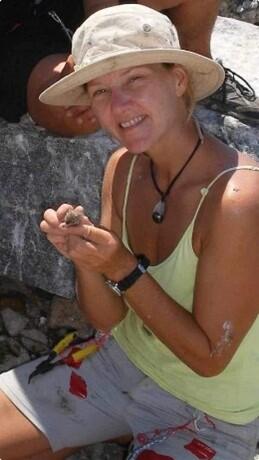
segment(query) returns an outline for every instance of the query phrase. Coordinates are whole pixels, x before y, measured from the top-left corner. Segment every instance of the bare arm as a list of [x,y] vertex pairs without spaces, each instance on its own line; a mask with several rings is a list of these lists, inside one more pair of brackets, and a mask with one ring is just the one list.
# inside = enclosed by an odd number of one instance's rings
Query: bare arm
[[[230,193],[222,202],[220,201],[202,243],[202,247],[199,259],[192,315],[185,310],[163,292],[157,283],[147,274],[140,278],[126,293],[126,298],[145,323],[162,342],[187,365],[200,375],[207,376],[217,375],[227,366],[244,337],[257,317],[258,311],[259,285],[258,281],[259,265],[259,238],[258,231],[259,225],[258,189],[253,193],[240,192],[240,196],[235,192]],[[244,190],[244,185],[237,188]]]
[[[139,3],[159,11],[166,10],[173,8],[181,4],[186,2],[186,0],[139,0],[134,3]],[[84,9],[86,17],[96,12],[101,9],[119,4],[119,0],[84,0]]]
[[[259,237],[258,233],[259,221],[259,213],[258,204],[259,188],[257,184],[251,188],[250,184],[240,180],[229,186],[223,197],[219,194],[213,206],[208,206],[209,211],[205,216],[206,225],[201,235],[201,244],[194,296],[193,312],[190,313],[168,296],[158,284],[148,274],[144,275],[125,293],[125,297],[137,314],[157,337],[190,368],[202,376],[211,376],[219,374],[228,364],[258,315],[259,286],[258,282],[259,260]],[[119,280],[129,273],[135,265],[135,259],[122,244],[119,238],[109,231],[89,225],[85,225],[68,231],[75,235],[80,245],[76,254],[82,254],[84,245],[84,259],[94,272],[105,274],[108,278]],[[87,313],[91,311],[95,320],[103,320],[102,315],[113,313],[115,304],[122,317],[125,313],[125,307],[121,299],[117,297],[114,304],[114,294],[102,291],[102,302],[108,299],[107,310],[103,309],[100,316],[96,293],[92,292],[93,298],[82,297],[88,295],[84,290],[84,284],[89,278],[81,278],[81,302]],[[74,242],[71,238],[72,246],[69,252],[73,260]],[[89,276],[85,270],[84,277]],[[232,190],[240,190],[239,194]]]
[[[104,269],[103,263],[100,268],[101,274],[98,270],[98,266],[95,270],[89,270],[89,254],[85,253],[85,263],[80,264],[74,259],[76,271],[77,289],[78,300],[81,307],[85,312],[88,319],[96,328],[104,330],[109,330],[123,319],[127,312],[127,308],[122,298],[113,293],[105,283],[105,279],[103,275]],[[136,265],[136,258],[122,246],[120,241],[121,233],[121,221],[119,209],[123,205],[114,198],[114,189],[120,188],[119,194],[122,198],[125,185],[123,177],[124,175],[123,171],[116,172],[119,167],[120,157],[126,151],[122,148],[110,158],[105,171],[103,182],[102,192],[101,227],[113,232],[112,234],[103,232],[99,238],[99,233],[96,239],[101,238],[100,245],[104,245],[102,252],[105,253],[107,246],[117,244],[120,249],[122,249],[123,256],[116,259],[110,260],[108,255],[109,261],[105,270],[108,277],[110,272],[111,276],[115,276],[116,269],[121,277],[128,275],[128,265],[132,270]],[[115,172],[121,179],[119,184],[114,184],[114,178]],[[124,262],[126,258],[128,262],[125,271]]]
[[[136,266],[136,259],[122,244],[120,240],[121,226],[120,218],[114,206],[113,194],[114,180],[114,173],[122,152],[115,153],[108,163],[104,177],[102,195],[102,206],[101,221],[102,229],[94,227],[85,215],[81,224],[76,227],[65,228],[62,223],[68,210],[73,207],[64,203],[57,211],[47,210],[44,215],[44,219],[40,228],[46,233],[49,240],[63,255],[73,261],[76,271],[76,290],[79,303],[88,320],[95,328],[107,331],[123,319],[127,312],[127,308],[122,298],[120,298],[107,287],[103,273],[110,274],[115,276],[116,271],[124,277],[128,274],[128,267],[132,267],[130,271]],[[122,180],[120,194],[123,197],[123,174],[119,174]],[[124,266],[126,260],[126,271]],[[98,250],[98,258],[96,253]]]
[[116,0],[83,0],[84,9],[85,15],[85,17],[87,17],[101,9],[108,7],[110,7],[118,4],[118,1]]

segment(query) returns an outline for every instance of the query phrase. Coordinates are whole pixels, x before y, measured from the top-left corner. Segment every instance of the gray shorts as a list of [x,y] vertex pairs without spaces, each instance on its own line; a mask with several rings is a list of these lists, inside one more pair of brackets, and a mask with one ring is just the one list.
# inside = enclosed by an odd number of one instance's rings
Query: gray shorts
[[259,433],[257,420],[246,425],[236,425],[225,423],[207,415],[174,397],[162,389],[133,365],[113,339],[109,339],[101,350],[83,363],[78,370],[64,365],[56,367],[52,371],[34,378],[28,386],[28,377],[38,361],[31,362],[0,375],[0,388],[28,419],[40,429],[48,439],[53,451],[68,447],[82,446],[111,439],[131,433],[134,439],[133,450],[129,458],[143,460],[198,460],[249,460],[253,458]]

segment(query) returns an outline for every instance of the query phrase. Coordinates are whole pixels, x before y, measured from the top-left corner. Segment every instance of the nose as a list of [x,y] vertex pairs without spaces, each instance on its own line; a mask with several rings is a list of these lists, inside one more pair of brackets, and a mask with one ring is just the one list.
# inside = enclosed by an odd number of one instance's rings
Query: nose
[[120,88],[115,88],[117,89],[113,89],[111,96],[111,104],[112,110],[116,112],[120,112],[121,110],[125,110],[125,108],[127,108],[131,101],[131,98],[127,91]]

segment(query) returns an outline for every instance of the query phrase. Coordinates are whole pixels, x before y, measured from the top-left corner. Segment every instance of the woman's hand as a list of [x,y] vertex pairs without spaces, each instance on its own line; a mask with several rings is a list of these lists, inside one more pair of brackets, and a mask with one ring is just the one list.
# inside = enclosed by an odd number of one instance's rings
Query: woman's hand
[[[40,225],[41,230],[45,233],[48,239],[62,255],[72,260],[78,270],[88,270],[103,274],[108,278],[115,281],[119,280],[130,273],[136,266],[136,257],[128,251],[118,237],[112,232],[103,228],[96,227],[84,213],[82,206],[74,207],[68,204],[63,204],[57,210],[49,209],[45,211],[43,220]],[[72,210],[80,213],[80,219],[76,224],[66,223],[66,215]]]
[[[84,126],[89,128],[84,133],[87,134],[93,132],[97,130],[99,126],[90,106],[83,106],[72,106],[64,107],[65,113],[66,118],[71,120],[79,126]],[[74,64],[73,56],[70,54],[67,58],[64,66],[60,75],[60,79],[74,72],[75,62]]]
[[88,223],[91,224],[90,220],[85,216],[82,206],[73,207],[72,205],[68,204],[63,204],[56,210],[52,209],[48,209],[44,212],[43,219],[40,224],[40,229],[45,233],[47,238],[63,256],[69,258],[68,243],[68,235],[65,235],[62,229],[65,223],[66,217],[69,213],[69,212],[73,210],[81,215],[80,222]]

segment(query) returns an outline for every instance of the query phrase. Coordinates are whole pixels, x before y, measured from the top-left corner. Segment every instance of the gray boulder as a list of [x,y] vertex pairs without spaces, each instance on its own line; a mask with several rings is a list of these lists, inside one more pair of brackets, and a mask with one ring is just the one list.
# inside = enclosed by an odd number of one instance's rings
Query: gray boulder
[[61,138],[51,135],[44,130],[34,126],[27,116],[18,124],[1,123],[0,140],[0,179],[1,189],[0,212],[0,275],[5,276],[65,297],[73,297],[73,272],[71,263],[57,253],[40,232],[39,227],[43,212],[49,207],[55,208],[65,201],[74,204],[82,204],[94,222],[98,221],[99,213],[100,192],[103,170],[109,154],[117,145],[101,131],[87,137],[72,139]]
[[[102,131],[86,137],[67,139],[51,135],[44,130],[33,125],[28,116],[24,116],[19,124],[9,124],[4,121],[0,122],[0,177],[1,190],[0,211],[0,276],[6,276],[10,278],[66,298],[74,298],[74,277],[71,263],[59,255],[39,231],[39,223],[46,208],[55,207],[64,202],[83,205],[94,222],[98,221],[99,214],[100,192],[103,170],[110,152],[116,148],[117,144]],[[259,31],[257,26],[232,19],[219,17],[213,34],[212,43],[213,56],[222,59],[224,64],[244,76],[259,94],[258,57],[257,44],[259,40]],[[247,123],[241,122],[233,117],[208,110],[199,105],[197,115],[206,130],[214,134],[234,148],[259,156],[259,136],[257,128]]]

